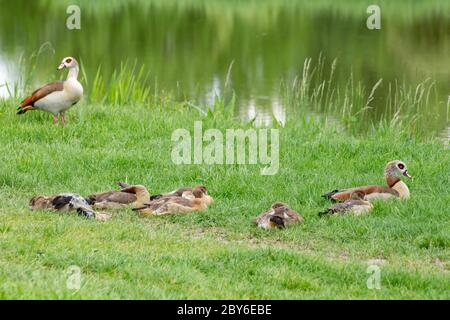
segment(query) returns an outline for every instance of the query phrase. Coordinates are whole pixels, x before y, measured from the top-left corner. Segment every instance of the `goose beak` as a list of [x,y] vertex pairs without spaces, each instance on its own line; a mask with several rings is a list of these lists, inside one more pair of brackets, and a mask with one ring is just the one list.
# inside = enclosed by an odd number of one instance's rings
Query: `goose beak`
[[410,178],[408,179],[413,179],[413,177],[409,174],[407,170],[403,172],[403,174],[404,176]]
[[65,67],[64,63],[62,63],[58,66],[57,70],[62,70],[64,67],[65,69]]

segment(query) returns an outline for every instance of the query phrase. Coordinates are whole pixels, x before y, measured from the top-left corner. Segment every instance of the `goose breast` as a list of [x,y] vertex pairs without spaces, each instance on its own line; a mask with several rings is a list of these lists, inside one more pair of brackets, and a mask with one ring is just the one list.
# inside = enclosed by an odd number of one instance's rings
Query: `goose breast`
[[55,115],[65,111],[80,100],[83,94],[83,89],[80,83],[75,79],[70,79],[64,82],[64,89],[61,91],[55,91],[47,95],[34,103],[35,107],[49,112]]

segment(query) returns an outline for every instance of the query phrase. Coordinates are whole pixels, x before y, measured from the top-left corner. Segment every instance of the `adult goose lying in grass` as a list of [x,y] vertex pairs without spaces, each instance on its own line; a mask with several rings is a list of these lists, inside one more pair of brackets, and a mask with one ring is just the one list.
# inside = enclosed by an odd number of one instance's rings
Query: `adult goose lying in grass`
[[373,209],[373,205],[368,201],[364,200],[365,194],[361,191],[354,191],[349,199],[343,202],[334,204],[328,208],[324,211],[319,213],[319,216],[327,215],[340,214],[346,214],[350,213],[356,215],[361,215],[369,212]]
[[41,195],[33,197],[29,202],[29,206],[31,210],[52,210],[60,212],[77,212],[78,214],[87,218],[94,218],[98,220],[108,220],[111,216],[106,213],[95,212],[93,208],[89,205],[86,199],[77,194],[69,193],[62,193],[51,197]]
[[[129,192],[125,192],[121,190],[111,190],[111,191],[95,193],[90,195],[86,198],[90,205],[97,209],[120,209],[135,204],[137,199],[136,195]],[[118,182],[118,185],[122,188],[127,188],[132,186],[122,182]]]
[[255,224],[259,227],[264,229],[283,228],[287,226],[304,220],[302,216],[293,210],[289,208],[285,203],[276,203],[272,204],[271,208],[254,219],[253,222]]
[[163,196],[154,200],[150,200],[150,194],[144,186],[140,185],[135,185],[121,190],[135,194],[136,194],[137,199],[135,208],[132,210],[138,212],[143,215],[161,215],[177,213],[186,213],[198,211],[202,211],[207,210],[209,198],[207,198],[202,188],[198,187],[195,187],[192,192],[194,196],[193,200],[177,196]]
[[363,193],[365,200],[383,199],[396,198],[402,198],[404,199],[409,198],[410,194],[408,187],[400,178],[402,176],[412,179],[404,162],[399,160],[395,160],[390,162],[386,165],[384,174],[387,184],[387,186],[370,185],[346,189],[334,190],[323,195],[323,197],[338,201],[343,201],[349,199],[354,192],[359,191]]
[[192,200],[195,198],[193,191],[196,188],[202,191],[204,199],[207,204],[207,205],[211,205],[213,203],[213,199],[212,197],[208,195],[208,191],[206,187],[203,185],[198,185],[194,188],[180,188],[171,192],[151,196],[151,200],[155,200],[164,197],[181,197]]
[[63,126],[65,122],[65,112],[82,98],[83,94],[83,88],[77,79],[79,71],[79,66],[77,61],[71,57],[65,57],[57,69],[60,70],[64,68],[69,68],[67,79],[64,81],[59,80],[46,85],[36,90],[29,96],[23,100],[17,110],[17,114],[23,114],[31,110],[42,110],[53,114],[54,118],[54,123],[57,124],[59,120],[57,115],[60,115]]

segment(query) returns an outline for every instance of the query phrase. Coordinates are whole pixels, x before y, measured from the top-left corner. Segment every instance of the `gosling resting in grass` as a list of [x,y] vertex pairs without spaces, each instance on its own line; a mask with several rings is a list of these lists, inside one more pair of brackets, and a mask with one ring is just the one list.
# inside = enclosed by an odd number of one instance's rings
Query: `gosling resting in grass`
[[77,61],[71,57],[65,57],[57,69],[61,70],[65,68],[69,69],[67,79],[63,81],[59,80],[46,85],[36,90],[29,96],[23,100],[18,108],[17,114],[20,115],[32,110],[42,110],[53,114],[54,118],[54,124],[57,124],[59,120],[58,116],[60,115],[62,125],[65,125],[65,112],[79,101],[83,95],[83,87],[77,79],[79,71],[79,66]]
[[401,175],[412,179],[412,177],[409,173],[405,163],[399,160],[395,160],[390,162],[386,165],[384,174],[386,180],[387,186],[370,185],[346,189],[338,189],[324,194],[323,197],[338,201],[344,201],[350,198],[353,192],[359,191],[363,193],[365,200],[399,198],[405,199],[409,198],[410,194],[409,190],[406,184],[401,179]]
[[277,202],[272,205],[270,209],[264,212],[253,220],[253,223],[259,227],[265,229],[272,229],[277,228],[281,229],[293,224],[304,220],[302,216],[293,210],[289,208],[286,204]]
[[338,214],[353,214],[358,216],[364,214],[369,213],[373,209],[373,205],[368,201],[364,200],[365,194],[361,191],[355,191],[351,194],[351,198],[345,201],[346,202],[337,203],[331,206],[324,211],[319,213],[319,216]]
[[62,193],[57,195],[48,197],[40,195],[32,198],[29,203],[30,210],[51,210],[61,212],[75,212],[79,215],[85,217],[89,219],[94,218],[98,220],[106,220],[110,218],[110,214],[99,212],[95,212],[86,200],[86,199],[77,194],[71,193]]

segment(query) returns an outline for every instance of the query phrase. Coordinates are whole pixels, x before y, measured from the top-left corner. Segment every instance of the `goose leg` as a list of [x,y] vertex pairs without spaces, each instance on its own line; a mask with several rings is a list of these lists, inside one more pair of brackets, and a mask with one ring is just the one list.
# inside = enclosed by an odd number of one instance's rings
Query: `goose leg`
[[65,114],[63,113],[61,113],[61,122],[64,127],[65,124]]
[[58,124],[59,118],[58,120],[58,116],[54,116],[53,118],[53,122],[55,125]]

